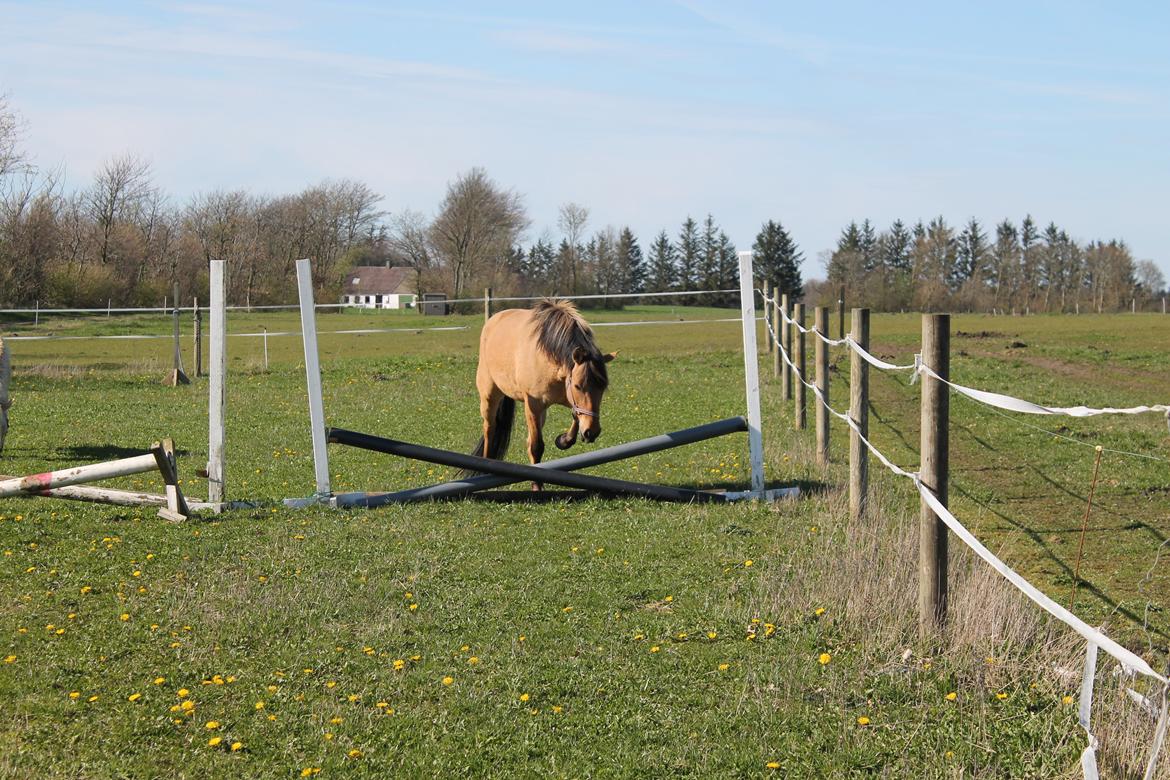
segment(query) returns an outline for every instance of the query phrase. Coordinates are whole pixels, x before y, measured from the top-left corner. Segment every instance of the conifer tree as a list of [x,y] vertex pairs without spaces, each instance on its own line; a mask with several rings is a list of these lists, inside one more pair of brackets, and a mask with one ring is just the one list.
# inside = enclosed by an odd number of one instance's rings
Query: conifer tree
[[688,215],[681,228],[676,249],[677,257],[677,287],[683,291],[688,291],[697,289],[700,255],[700,242],[697,223]]
[[676,289],[677,281],[677,257],[675,248],[671,243],[664,229],[657,236],[651,246],[649,256],[649,265],[647,277],[647,290],[651,292],[667,292]]
[[800,268],[803,258],[795,243],[780,222],[769,220],[762,227],[753,244],[753,260],[756,283],[770,287],[775,284],[782,292],[796,298],[803,296],[803,285]]
[[619,264],[622,270],[624,292],[631,293],[639,293],[644,291],[646,282],[646,266],[641,247],[629,226],[622,228],[619,236],[617,249],[619,260]]

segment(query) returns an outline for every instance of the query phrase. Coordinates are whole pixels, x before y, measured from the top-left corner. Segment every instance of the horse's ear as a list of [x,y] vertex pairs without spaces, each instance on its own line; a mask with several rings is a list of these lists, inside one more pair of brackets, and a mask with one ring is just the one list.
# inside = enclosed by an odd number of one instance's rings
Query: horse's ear
[[603,355],[602,359],[604,363],[609,363],[617,357],[618,352],[614,350],[614,352]]
[[572,356],[574,363],[578,364],[585,363],[589,357],[589,352],[581,346],[576,346],[573,351]]

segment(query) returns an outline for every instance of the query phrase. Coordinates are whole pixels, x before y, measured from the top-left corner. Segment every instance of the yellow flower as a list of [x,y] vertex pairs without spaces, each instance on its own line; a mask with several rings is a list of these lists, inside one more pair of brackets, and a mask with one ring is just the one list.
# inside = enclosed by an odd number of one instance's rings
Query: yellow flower
[[528,702],[531,696],[527,693],[522,693],[519,698],[520,703],[521,702]]
[[180,688],[176,695],[180,698],[185,698],[190,694],[189,690],[185,688]]
[[660,650],[660,646],[655,645],[650,648],[650,653],[658,653]]
[[347,700],[349,703],[353,703],[357,702],[360,698],[360,696],[356,694],[351,694],[347,696]]
[[69,693],[69,698],[74,700],[78,699],[81,695],[79,691],[74,691]]
[[219,745],[222,741],[222,737],[217,736],[209,739],[207,743],[209,747],[215,747]]
[[820,616],[824,614],[826,610],[822,607],[820,607],[815,610],[814,614],[819,617]]
[[673,601],[673,597],[672,595],[668,595],[664,597],[664,602],[669,603]]
[[348,756],[353,759],[361,758],[363,754],[362,754],[361,750],[355,748],[348,751]]
[[153,679],[153,684],[160,685],[166,682],[165,677],[160,676]]
[[633,639],[636,641],[640,641],[640,640],[644,639],[644,635],[640,633],[634,635]]
[[273,693],[277,692],[278,688],[279,687],[274,684],[269,684],[267,687],[268,692]]
[[405,661],[402,659],[397,659],[393,661],[393,667],[395,671],[401,671],[405,665]]
[[753,566],[753,562],[754,563],[752,559],[748,559],[744,561],[744,567],[747,568]]
[[957,700],[957,692],[953,692],[947,693],[945,697],[947,701],[952,701],[952,702]]
[[832,658],[831,654],[825,652],[819,655],[818,661],[822,665],[826,665],[830,663]]
[[550,708],[554,714],[559,714],[563,711],[563,707],[559,705],[554,705]]
[[219,728],[221,724],[217,721],[213,720],[205,723],[205,728],[209,730],[215,730]]
[[479,658],[476,656],[473,656],[469,657],[468,662],[471,665],[475,665],[479,663]]
[[388,702],[384,701],[378,701],[375,706],[380,709],[384,709],[388,707]]
[[995,697],[999,700],[1006,700],[1009,696],[1009,694],[1005,692],[997,692]]
[[91,702],[90,703],[98,701],[99,697],[98,695],[91,695],[87,700],[87,702]]
[[562,610],[563,613],[568,613],[572,611],[574,607],[570,606],[564,606]]
[[137,701],[142,697],[141,693],[135,692],[128,697],[128,701],[133,702]]
[[712,640],[716,639],[718,635],[716,631],[710,631],[708,632],[707,633],[707,638]]
[[463,652],[468,652],[470,649],[469,645],[465,644],[461,646],[460,651]]
[[87,585],[80,588],[80,593],[83,595],[90,593],[92,591],[92,587]]
[[339,725],[343,722],[343,718],[339,717],[333,717],[329,722],[333,725]]
[[122,622],[126,622],[130,620],[130,614],[128,613],[123,613],[120,615],[120,619]]
[[335,687],[337,682],[333,681],[327,681],[326,683],[326,687],[331,689]]
[[766,764],[766,768],[775,770],[780,768],[781,766],[780,762],[776,761],[771,761]]
[[231,743],[230,750],[233,752],[237,752],[243,748],[243,742],[238,741]]
[[442,678],[442,685],[449,686],[453,684],[454,678],[450,676],[446,676]]
[[418,607],[418,603],[411,603],[409,606],[409,610],[413,612],[413,611],[417,611]]
[[180,706],[181,710],[189,712],[193,710],[195,706],[194,702],[190,700],[184,700]]
[[1068,705],[1072,704],[1074,700],[1073,696],[1069,695],[1062,696],[1062,704]]
[[857,724],[860,726],[864,726],[869,725],[870,721],[868,717],[863,715],[857,718]]
[[728,670],[730,665],[727,663],[722,663],[718,665],[718,670],[721,671],[726,671]]
[[15,655],[7,655],[4,659],[4,663],[9,664],[16,662],[17,656]]
[[255,709],[259,711],[259,710],[263,710],[266,706],[264,701],[257,701],[255,704]]

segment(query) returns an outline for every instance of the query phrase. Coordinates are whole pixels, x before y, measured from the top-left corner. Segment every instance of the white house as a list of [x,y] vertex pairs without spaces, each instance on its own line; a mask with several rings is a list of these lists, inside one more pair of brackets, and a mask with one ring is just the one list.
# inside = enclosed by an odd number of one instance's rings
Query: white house
[[371,266],[359,266],[352,269],[346,276],[343,287],[341,303],[352,307],[382,309],[394,309],[413,308],[417,295],[417,270],[407,267]]

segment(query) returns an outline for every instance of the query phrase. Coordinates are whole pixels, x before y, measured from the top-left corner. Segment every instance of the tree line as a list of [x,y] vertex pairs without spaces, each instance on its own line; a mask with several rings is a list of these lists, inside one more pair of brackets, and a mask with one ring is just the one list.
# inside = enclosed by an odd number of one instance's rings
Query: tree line
[[924,311],[953,310],[1017,313],[1042,312],[1115,311],[1124,308],[1150,306],[1166,294],[1166,281],[1157,266],[1150,260],[1136,261],[1125,242],[1118,239],[1078,242],[1051,221],[1043,230],[1029,214],[1017,225],[1007,218],[988,230],[974,217],[958,230],[941,217],[909,226],[900,219],[879,233],[868,219],[845,226],[834,249],[823,254],[828,282],[816,290],[818,300],[835,299],[842,286],[850,304],[883,310],[911,309]]

